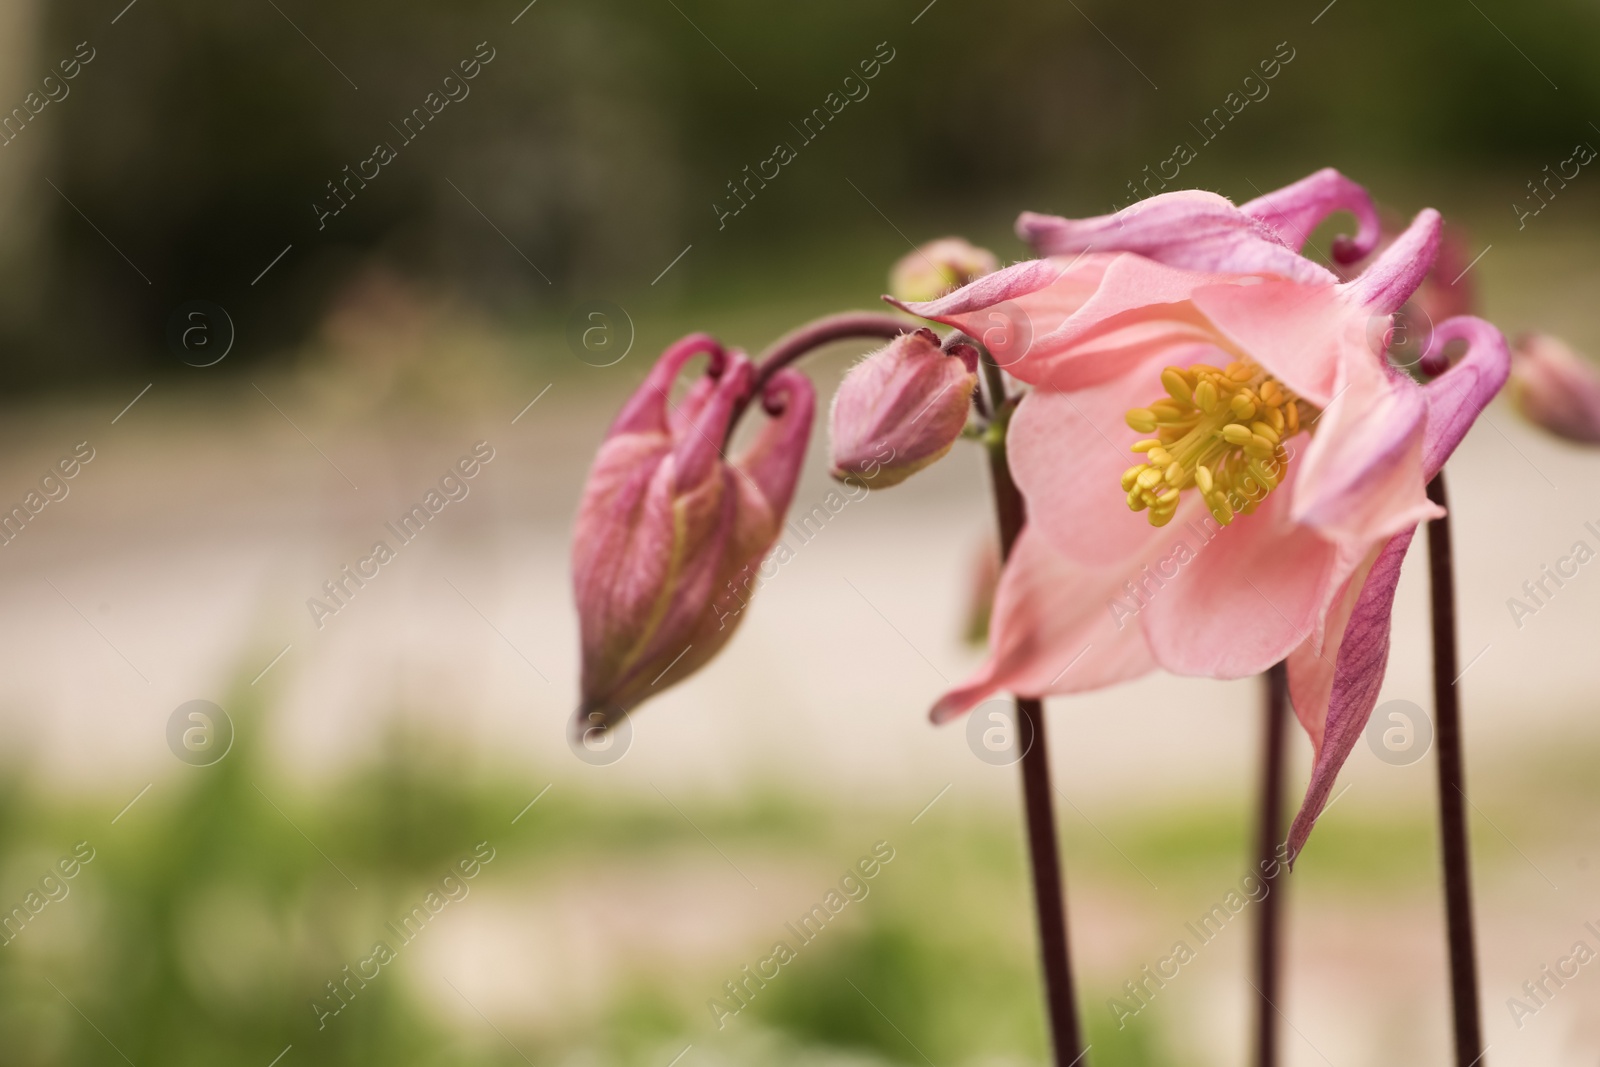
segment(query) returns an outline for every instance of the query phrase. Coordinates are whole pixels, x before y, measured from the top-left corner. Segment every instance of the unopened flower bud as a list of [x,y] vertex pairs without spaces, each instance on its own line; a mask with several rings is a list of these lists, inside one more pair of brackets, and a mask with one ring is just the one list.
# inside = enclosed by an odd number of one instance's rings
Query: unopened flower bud
[[974,246],[963,238],[947,237],[928,242],[900,259],[890,271],[890,294],[902,301],[912,302],[933,300],[980,277],[995,272],[999,265],[996,256],[988,250]]
[[[761,405],[770,418],[752,445],[732,463],[722,458],[730,423],[754,386],[754,367],[742,353],[726,352],[708,335],[687,336],[667,350],[612,425],[590,471],[575,524],[572,559],[582,650],[582,702],[573,724],[578,732],[611,725],[641,702],[680,681],[710,660],[729,640],[756,583],[746,580],[776,540],[802,465],[814,411],[814,393],[808,379],[794,371],[780,371],[764,386]],[[668,397],[685,363],[700,353],[711,357],[704,374],[675,405]]]
[[924,329],[898,336],[885,347],[865,357],[848,372],[835,396],[831,416],[832,446],[831,474],[841,481],[861,482],[874,489],[895,485],[942,457],[962,433],[976,382],[977,350],[963,344],[947,354],[931,330]]
[[1573,353],[1569,347],[1556,338],[1541,334],[1530,334],[1519,339],[1514,345],[1509,390],[1513,403],[1528,420],[1564,439],[1585,444],[1600,444],[1600,368]]

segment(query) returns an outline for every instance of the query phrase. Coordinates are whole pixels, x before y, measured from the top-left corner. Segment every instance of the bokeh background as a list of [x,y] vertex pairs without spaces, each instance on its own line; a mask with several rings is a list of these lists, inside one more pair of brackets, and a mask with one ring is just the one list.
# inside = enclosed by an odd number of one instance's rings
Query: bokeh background
[[[1432,204],[1459,228],[1483,311],[1511,334],[1538,327],[1600,352],[1600,178],[1542,184],[1579,143],[1600,145],[1599,13],[1573,0],[1189,4],[940,0],[736,4],[718,0],[520,0],[313,4],[300,0],[9,0],[0,11],[0,502],[20,502],[65,455],[94,456],[0,553],[0,913],[25,908],[0,945],[0,1064],[669,1064],[1038,1064],[1045,1055],[1015,771],[978,760],[961,725],[934,730],[923,710],[978,654],[961,640],[971,575],[990,529],[982,464],[965,450],[899,489],[852,502],[766,586],[722,659],[639,714],[623,758],[597,765],[569,750],[564,727],[578,697],[566,540],[585,469],[611,415],[665,343],[694,328],[755,349],[809,316],[875,304],[888,266],[914,243],[958,231],[1018,259],[1009,223],[1020,208],[1088,216],[1120,206],[1181,141],[1199,149],[1176,181],[1244,200],[1329,164],[1365,182],[1398,217]],[[1541,438],[1496,403],[1452,463],[1483,995],[1492,1063],[1591,1064],[1600,1056],[1600,980],[1586,967],[1520,1027],[1505,1003],[1599,925],[1595,563],[1519,626],[1506,602],[1600,523],[1600,457]],[[1259,687],[1161,678],[1051,705],[1073,934],[1096,1065],[1241,1063],[1250,1010],[1248,909],[1122,1028],[1106,1006],[1247,871]],[[1295,1065],[1443,1063],[1449,1029],[1430,757],[1399,766],[1360,747],[1345,774],[1349,784],[1289,882],[1285,1057]],[[433,524],[320,627],[305,604],[480,441],[495,457]],[[874,847],[894,856],[853,902],[734,1017],[707,1008]],[[1402,581],[1387,699],[1430,704],[1420,550]],[[330,992],[457,863],[490,857],[375,979]],[[176,708],[211,700],[232,725],[222,758],[196,767],[168,739]],[[803,146],[798,126],[874,58],[878,73]],[[782,140],[799,153],[751,197],[730,190]],[[796,505],[806,511],[826,497],[819,432]],[[825,395],[854,356],[848,346],[808,363]],[[366,182],[343,183],[383,142],[395,155]],[[1303,784],[1309,747],[1296,735],[1294,782]]]

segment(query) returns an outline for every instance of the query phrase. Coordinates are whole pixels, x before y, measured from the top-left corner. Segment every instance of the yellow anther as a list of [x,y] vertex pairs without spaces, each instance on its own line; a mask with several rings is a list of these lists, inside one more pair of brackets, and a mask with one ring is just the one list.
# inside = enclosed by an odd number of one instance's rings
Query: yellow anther
[[1149,408],[1136,408],[1126,413],[1125,419],[1129,427],[1137,432],[1148,434],[1154,432],[1157,426],[1157,417]]
[[1236,423],[1231,423],[1221,427],[1221,435],[1230,445],[1241,446],[1249,444],[1253,438],[1253,434],[1246,426]]
[[1191,383],[1180,369],[1173,367],[1166,367],[1161,374],[1161,383],[1171,397],[1181,405],[1188,405],[1192,403],[1193,399]]
[[1300,429],[1303,416],[1298,398],[1254,363],[1235,361],[1222,370],[1206,364],[1163,368],[1159,379],[1167,395],[1126,413],[1127,425],[1146,436],[1131,447],[1147,461],[1124,470],[1120,480],[1131,511],[1146,511],[1149,523],[1158,527],[1172,521],[1189,486],[1197,487],[1206,507],[1218,524],[1230,524],[1239,514],[1250,515],[1283,480],[1290,453],[1283,443]]
[[1180,421],[1184,414],[1184,408],[1179,406],[1174,400],[1164,399],[1151,404],[1147,410],[1153,413],[1159,422],[1173,422]]

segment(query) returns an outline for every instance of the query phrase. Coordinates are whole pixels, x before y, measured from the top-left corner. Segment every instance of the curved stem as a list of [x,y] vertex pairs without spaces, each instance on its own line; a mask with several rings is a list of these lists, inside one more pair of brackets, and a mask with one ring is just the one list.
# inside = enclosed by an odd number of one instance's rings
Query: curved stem
[[[1454,1042],[1457,1067],[1484,1067],[1477,981],[1475,938],[1472,918],[1469,845],[1464,810],[1465,800],[1458,681],[1453,565],[1449,513],[1428,523],[1433,656],[1441,838],[1454,1024]],[[1428,498],[1441,507],[1448,507],[1443,472],[1428,484]]]
[[768,381],[774,373],[812,351],[838,341],[852,339],[890,339],[918,328],[917,324],[888,314],[871,312],[847,312],[823,317],[801,326],[779,338],[758,357],[755,380],[749,396],[735,408],[727,433],[728,439],[751,401],[761,396]]
[[1254,1058],[1255,1067],[1275,1067],[1278,1062],[1278,1009],[1281,951],[1281,887],[1278,883],[1287,869],[1276,860],[1276,851],[1284,838],[1284,789],[1288,712],[1288,686],[1286,665],[1280,661],[1264,674],[1265,688],[1262,766],[1257,828],[1257,869],[1267,888],[1256,914],[1256,932],[1254,968],[1257,998]]
[[[1081,1063],[1085,1052],[1077,1015],[1070,957],[1064,888],[1054,815],[1045,719],[1041,700],[1016,698],[1019,737],[1031,739],[1021,758],[1023,793],[1041,954],[1045,975],[1046,995],[1056,1067],[1072,1067]],[[1025,521],[1025,504],[1009,470],[1005,436],[1011,405],[1005,394],[1003,374],[988,352],[980,347],[986,380],[989,384],[994,417],[987,440],[1002,558],[1008,558]]]

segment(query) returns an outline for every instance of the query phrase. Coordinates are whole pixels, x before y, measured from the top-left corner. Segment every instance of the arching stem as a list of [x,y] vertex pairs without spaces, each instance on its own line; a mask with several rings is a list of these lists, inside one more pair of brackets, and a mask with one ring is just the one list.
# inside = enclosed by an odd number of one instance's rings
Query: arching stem
[[[1054,814],[1045,717],[1041,700],[1016,698],[1019,742],[1027,745],[1021,758],[1023,794],[1041,955],[1045,976],[1046,1000],[1056,1067],[1082,1065],[1086,1051],[1076,1010],[1064,888]],[[1025,521],[1025,503],[1011,476],[1006,448],[1006,432],[1015,401],[1006,394],[1003,373],[990,354],[980,347],[981,361],[993,412],[986,437],[1003,559],[1008,558]]]
[[751,393],[735,410],[729,424],[727,438],[731,439],[735,427],[752,400],[761,397],[768,381],[775,372],[815,350],[838,341],[856,339],[890,339],[918,328],[917,324],[888,314],[869,312],[847,312],[820,318],[790,331],[767,348],[758,358],[756,375]]

